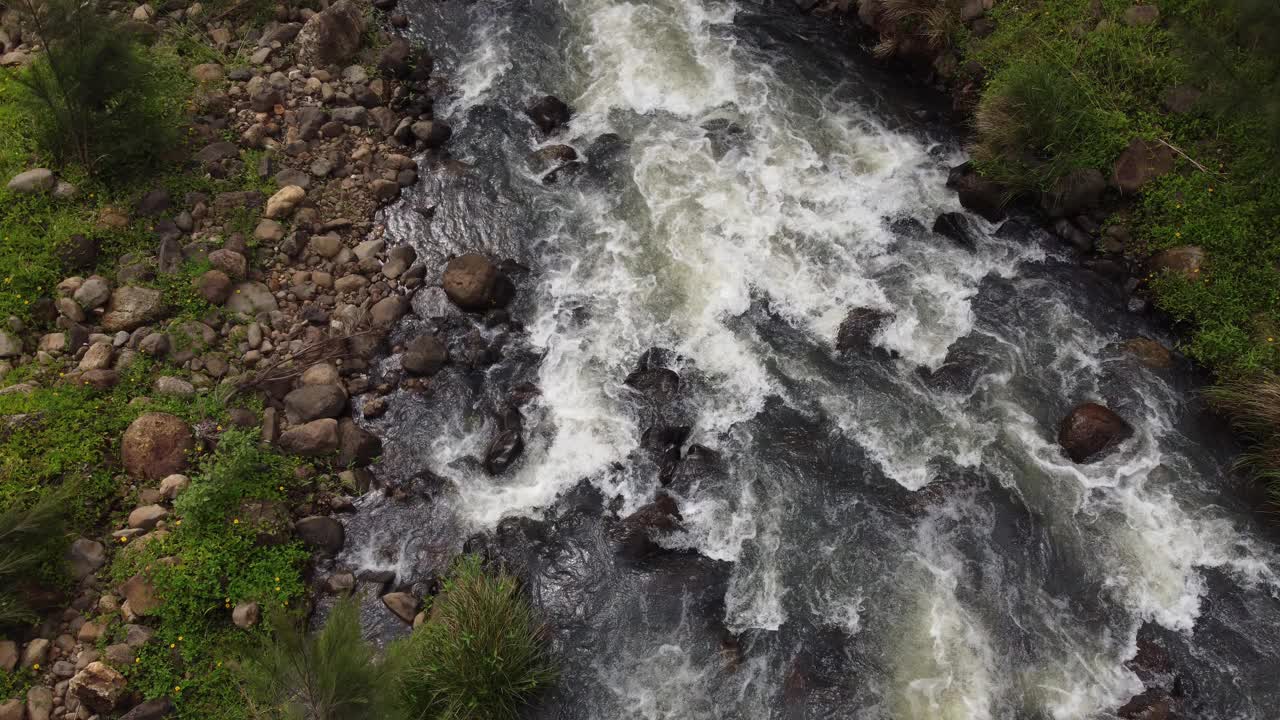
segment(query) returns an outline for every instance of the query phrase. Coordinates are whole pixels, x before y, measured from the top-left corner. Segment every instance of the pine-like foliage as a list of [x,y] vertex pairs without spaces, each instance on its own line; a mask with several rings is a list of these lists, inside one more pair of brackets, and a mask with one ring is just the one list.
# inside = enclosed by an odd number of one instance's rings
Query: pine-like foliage
[[401,712],[409,720],[512,720],[555,676],[543,629],[523,595],[518,580],[505,572],[486,573],[477,557],[467,557],[460,560],[430,612],[430,619],[395,650]]
[[254,716],[264,719],[311,720],[383,720],[389,716],[382,707],[389,694],[385,685],[383,668],[376,658],[374,648],[362,638],[357,606],[353,600],[347,599],[337,604],[318,633],[308,634],[284,614],[273,618],[275,641],[245,665],[245,674]]
[[65,540],[63,518],[65,512],[64,497],[59,493],[48,493],[31,506],[24,506],[16,504],[0,512],[0,628],[33,621],[35,614],[15,587],[20,581],[29,580],[42,565],[56,558]]
[[150,66],[135,45],[133,36],[120,24],[100,13],[94,0],[17,0],[14,6],[43,50],[32,65],[14,76],[26,92],[22,98],[29,107],[38,148],[60,163],[76,163],[89,172],[117,172],[148,158],[164,145],[163,124],[158,116]]

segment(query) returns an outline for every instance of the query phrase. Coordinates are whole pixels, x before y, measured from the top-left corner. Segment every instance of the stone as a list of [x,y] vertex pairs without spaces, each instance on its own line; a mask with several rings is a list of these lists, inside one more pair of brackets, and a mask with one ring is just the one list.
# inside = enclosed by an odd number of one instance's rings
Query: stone
[[264,214],[267,219],[278,219],[290,216],[297,206],[305,199],[306,193],[304,189],[295,185],[282,188],[267,200],[266,209]]
[[273,312],[279,309],[278,303],[268,287],[260,282],[252,281],[237,284],[233,286],[226,302],[226,308],[233,312],[254,316],[266,312]]
[[280,435],[278,442],[279,446],[288,453],[305,457],[318,457],[333,454],[338,448],[338,422],[331,418],[312,421],[298,427],[292,428]]
[[340,381],[340,376],[338,370],[332,365],[328,363],[317,363],[304,371],[299,380],[300,385],[337,385]]
[[867,350],[873,346],[873,340],[875,336],[885,325],[893,320],[893,314],[882,310],[871,308],[855,308],[850,310],[838,329],[836,343],[836,348],[841,351]]
[[1131,27],[1137,27],[1150,26],[1156,24],[1160,18],[1160,12],[1158,7],[1154,5],[1136,5],[1127,9],[1124,14],[1124,22]]
[[48,639],[42,638],[37,638],[30,640],[23,651],[21,661],[21,667],[24,669],[31,669],[38,665],[43,665],[47,663],[51,643]]
[[309,516],[298,521],[294,527],[295,534],[307,546],[328,555],[335,555],[340,552],[345,542],[345,530],[340,522],[330,517],[324,516]]
[[26,707],[28,720],[50,720],[54,704],[54,697],[51,689],[40,685],[35,685],[28,689]]
[[385,46],[380,54],[377,66],[380,72],[388,77],[403,78],[408,76],[411,69],[412,48],[408,40],[397,35]]
[[84,371],[110,368],[115,353],[114,348],[110,342],[100,342],[92,344],[83,357],[79,365],[79,369]]
[[15,335],[4,330],[0,330],[0,358],[9,358],[21,356],[23,347],[19,338]]
[[79,383],[97,390],[107,390],[115,386],[119,381],[119,373],[113,369],[94,369],[82,373],[79,378]]
[[412,135],[420,141],[426,148],[431,149],[442,147],[452,137],[452,129],[447,123],[437,120],[423,121],[413,123],[410,127]]
[[354,56],[362,45],[365,28],[365,16],[359,4],[350,0],[341,0],[309,18],[294,41],[299,62],[317,67],[343,64]]
[[154,387],[157,394],[175,397],[182,397],[186,398],[193,397],[196,393],[196,389],[192,383],[177,377],[169,376],[162,376],[156,380]]
[[948,176],[947,186],[957,191],[958,198],[963,207],[982,216],[991,222],[997,222],[1005,216],[1005,207],[1009,195],[1004,187],[979,175],[969,161],[952,169]]
[[[132,646],[126,643],[117,643],[107,646],[104,650],[103,655],[107,662],[113,665],[121,667],[126,667],[133,663],[136,655]],[[142,626],[134,625],[126,627],[144,627]]]
[[369,185],[371,193],[376,200],[382,203],[387,203],[395,200],[399,197],[401,190],[400,184],[396,181],[381,179],[377,179]]
[[95,275],[88,278],[73,294],[74,299],[84,310],[89,311],[106,305],[111,297],[111,286],[104,278]]
[[232,292],[232,279],[222,270],[211,269],[200,275],[194,282],[198,294],[208,302],[214,305],[221,305],[227,302]]
[[238,280],[246,277],[248,273],[248,262],[244,255],[231,249],[222,248],[209,253],[208,260],[212,267],[223,272],[230,278]]
[[93,662],[74,676],[68,686],[68,693],[78,699],[84,705],[97,713],[108,713],[114,709],[125,689],[127,682],[124,676],[102,662]]
[[20,173],[13,177],[6,186],[9,191],[20,194],[37,194],[51,191],[56,185],[56,178],[51,170],[41,168],[37,168]]
[[144,414],[130,424],[122,439],[122,461],[125,469],[131,476],[156,481],[168,476],[185,470],[188,465],[188,455],[195,447],[195,441],[191,429],[179,418],[171,414],[154,412]]
[[323,258],[330,259],[336,257],[344,247],[340,236],[334,233],[327,233],[325,234],[317,235],[310,238],[308,245],[310,251]]
[[164,478],[161,482],[159,487],[159,491],[162,497],[169,501],[175,500],[190,484],[190,480],[186,475],[178,474],[173,474]]
[[25,704],[20,700],[16,699],[12,699],[0,704],[0,720],[25,720],[26,714]]
[[572,114],[571,110],[564,102],[553,96],[548,95],[534,100],[525,111],[527,116],[545,133],[551,133],[568,123]]
[[373,305],[370,311],[370,319],[374,326],[384,328],[390,327],[397,323],[410,309],[410,302],[402,296],[394,295],[382,299]]
[[498,433],[487,448],[484,463],[485,468],[488,473],[495,476],[504,472],[517,461],[524,448],[523,440],[519,426],[504,429]]
[[159,319],[163,316],[163,296],[161,290],[136,286],[125,286],[115,290],[112,294],[101,322],[103,329],[108,332],[130,331]]
[[0,640],[0,671],[11,673],[18,666],[19,657],[18,646],[13,640]]
[[1101,172],[1094,168],[1074,170],[1055,181],[1052,189],[1041,196],[1041,204],[1047,214],[1056,218],[1078,215],[1099,205],[1106,189],[1106,181]]
[[232,618],[233,624],[242,629],[247,629],[255,626],[260,622],[261,612],[258,602],[243,602],[236,605],[232,613]]
[[202,63],[191,68],[189,72],[192,79],[199,83],[215,83],[220,82],[225,78],[225,74],[221,65],[214,63]]
[[143,196],[139,201],[135,209],[137,214],[145,217],[158,216],[170,207],[171,199],[170,195],[166,189],[159,188],[150,191]]
[[682,519],[676,501],[667,493],[659,493],[653,502],[641,507],[622,520],[619,530],[619,538],[622,552],[632,557],[642,557],[660,551],[660,547],[652,538],[652,532],[666,532],[678,528]]
[[85,538],[78,538],[72,543],[67,555],[72,577],[78,581],[90,576],[105,565],[107,557],[105,548],[102,543]]
[[300,424],[323,418],[336,418],[345,410],[347,403],[347,395],[341,387],[334,385],[306,385],[291,392],[286,396],[284,402],[288,421],[292,424]]
[[504,290],[504,279],[495,265],[484,256],[477,253],[470,253],[451,259],[445,269],[442,281],[442,286],[452,303],[465,310],[479,311],[503,306],[510,300],[510,294]]
[[125,625],[125,643],[127,647],[136,649],[142,647],[148,642],[154,634],[154,630],[144,625],[132,624]]
[[154,586],[142,573],[134,575],[120,587],[120,592],[134,616],[143,617],[151,614],[162,605],[157,595]]
[[135,22],[142,23],[148,23],[153,19],[156,13],[154,9],[148,4],[144,3],[136,7],[132,13],[132,18]]
[[412,623],[420,604],[417,598],[409,593],[401,592],[394,592],[382,596],[382,602],[394,615],[406,623]]
[[157,720],[172,715],[175,711],[175,707],[169,697],[162,697],[146,701],[137,705],[124,715],[119,720]]
[[1135,138],[1121,154],[1114,165],[1112,183],[1125,194],[1133,194],[1137,192],[1150,181],[1172,172],[1174,168],[1174,153],[1165,143]]
[[339,450],[338,465],[343,466],[365,466],[370,464],[382,454],[382,443],[378,437],[357,425],[350,417],[344,417],[339,420],[338,432],[339,436]]
[[348,125],[358,126],[362,127],[367,124],[368,116],[368,112],[366,108],[357,105],[333,109],[330,114],[333,120]]
[[951,240],[959,246],[971,251],[976,250],[976,234],[971,222],[964,213],[954,212],[947,212],[939,215],[935,221],[932,231]]
[[1084,463],[1093,460],[1100,454],[1132,436],[1133,430],[1129,423],[1107,407],[1094,403],[1086,403],[1075,407],[1060,424],[1058,435],[1058,443],[1075,463]]
[[1169,349],[1157,341],[1147,338],[1134,338],[1124,342],[1121,346],[1124,351],[1133,356],[1144,366],[1153,369],[1167,369],[1173,366],[1173,355]]
[[1166,271],[1181,275],[1187,279],[1192,280],[1197,279],[1206,259],[1206,255],[1203,249],[1198,246],[1181,246],[1162,251],[1153,256],[1148,262],[1148,269],[1153,273],[1158,273]]
[[167,517],[170,512],[161,505],[152,504],[135,508],[128,517],[128,527],[148,531],[152,530],[156,527],[157,523]]
[[105,627],[101,624],[90,622],[85,622],[77,632],[77,639],[79,642],[92,645],[102,636],[105,631]]
[[409,342],[402,357],[401,364],[405,370],[416,375],[429,376],[438,372],[448,360],[448,350],[444,342],[434,335],[421,335]]

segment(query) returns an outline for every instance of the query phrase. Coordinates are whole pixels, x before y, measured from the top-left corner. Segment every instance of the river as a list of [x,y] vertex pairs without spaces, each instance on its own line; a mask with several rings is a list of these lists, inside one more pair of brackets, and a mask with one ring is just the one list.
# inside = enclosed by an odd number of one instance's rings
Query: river
[[[509,319],[462,316],[424,290],[397,337],[441,331],[456,359],[423,390],[396,390],[383,417],[365,421],[386,443],[377,484],[401,489],[362,497],[339,562],[422,593],[463,545],[501,560],[523,577],[550,630],[563,678],[527,717],[592,720],[823,718],[940,720],[1108,718],[1146,685],[1165,687],[1186,719],[1280,718],[1280,558],[1274,540],[1236,495],[1231,440],[1196,395],[1200,380],[1191,369],[1147,370],[1118,346],[1143,335],[1174,343],[1108,279],[1083,269],[1071,250],[1020,218],[996,225],[972,216],[973,250],[927,231],[940,212],[961,210],[945,179],[965,155],[952,131],[921,119],[936,100],[873,66],[830,21],[798,14],[791,2],[687,0],[400,0],[411,38],[431,47],[442,82],[434,113],[454,125],[448,161],[423,157],[422,180],[383,217],[392,243],[412,243],[435,278],[449,256],[475,250],[505,260],[518,290]],[[1132,423],[1136,434],[1098,462],[1073,464],[1054,442],[1059,419],[1083,401],[1104,402]],[[637,550],[618,520],[652,503],[659,490],[675,498],[682,520]],[[480,463],[503,414],[518,406],[525,450],[513,467],[494,477]],[[560,96],[576,111],[567,129],[548,139],[522,112],[532,96]],[[868,346],[837,352],[838,327],[854,307],[885,313]],[[573,145],[584,164],[548,185],[528,157],[538,146]],[[642,393],[623,383],[643,362],[675,372],[680,384]],[[403,632],[373,598],[365,615],[383,637]],[[376,381],[398,376],[398,358],[383,359]]]

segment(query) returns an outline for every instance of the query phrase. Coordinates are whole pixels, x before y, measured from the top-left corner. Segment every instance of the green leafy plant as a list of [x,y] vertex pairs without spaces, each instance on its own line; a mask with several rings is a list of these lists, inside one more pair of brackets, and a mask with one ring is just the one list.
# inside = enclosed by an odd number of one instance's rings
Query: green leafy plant
[[386,717],[387,679],[371,645],[362,638],[356,602],[348,598],[336,604],[319,633],[308,634],[291,618],[282,613],[276,614],[273,623],[275,639],[245,665],[245,674],[253,714],[258,717],[304,720],[381,720]]
[[467,556],[458,561],[440,596],[436,598],[427,622],[399,647],[395,648],[400,706],[405,717],[414,720],[510,720],[517,717],[520,709],[556,678],[543,629],[521,589],[517,579],[503,571],[487,575],[478,556]]
[[12,504],[0,513],[0,627],[11,626],[34,620],[36,616],[26,600],[14,586],[21,581],[30,580],[38,568],[56,557],[64,540],[64,492],[47,492],[30,505]]

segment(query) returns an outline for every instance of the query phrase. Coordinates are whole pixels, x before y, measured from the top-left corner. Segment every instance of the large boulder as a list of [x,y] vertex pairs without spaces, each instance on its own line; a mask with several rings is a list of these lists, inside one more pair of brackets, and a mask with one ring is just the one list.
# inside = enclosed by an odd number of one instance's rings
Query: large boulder
[[1198,246],[1181,246],[1162,251],[1151,258],[1148,263],[1149,270],[1154,273],[1169,271],[1180,275],[1192,281],[1197,277],[1206,258],[1204,250]]
[[402,367],[407,371],[415,375],[430,376],[438,372],[448,360],[448,352],[447,347],[441,339],[433,335],[424,334],[413,339],[407,345],[401,361]]
[[267,286],[260,282],[250,281],[234,285],[228,294],[225,307],[232,312],[253,316],[265,312],[271,312],[278,309],[278,302]]
[[163,316],[163,296],[161,290],[136,286],[123,286],[113,292],[106,308],[106,312],[102,319],[102,327],[106,332],[132,331]]
[[0,329],[0,359],[5,358],[16,357],[22,354],[23,347],[20,339],[16,336],[4,330]]
[[278,441],[281,448],[289,453],[305,457],[317,457],[332,454],[338,449],[339,442],[338,431],[338,420],[326,418],[312,421],[284,432]]
[[503,306],[510,300],[510,281],[505,278],[494,263],[479,253],[468,253],[450,260],[444,272],[442,286],[451,301],[464,310],[480,311]]
[[836,348],[841,351],[864,350],[871,347],[874,336],[882,327],[893,319],[893,315],[885,311],[872,308],[853,308],[839,327],[837,335]]
[[91,663],[73,677],[68,686],[68,692],[79,700],[81,704],[98,713],[109,713],[114,709],[126,687],[127,682],[124,676],[104,663],[96,661]]
[[328,516],[311,516],[299,520],[295,525],[295,534],[307,546],[328,555],[335,555],[340,552],[345,542],[345,531],[343,525],[338,521]]
[[1135,138],[1121,154],[1114,167],[1112,183],[1123,192],[1129,194],[1136,193],[1148,182],[1172,171],[1174,167],[1174,154],[1167,144],[1156,141],[1151,141]]
[[171,414],[153,412],[145,414],[133,421],[125,432],[122,441],[122,463],[131,476],[158,481],[170,475],[184,471],[188,465],[188,454],[195,448],[195,440],[191,430],[183,420]]
[[361,6],[351,0],[339,0],[327,9],[311,17],[296,36],[295,45],[298,61],[305,64],[316,66],[341,65],[351,59],[361,47],[365,26],[365,16]]
[[52,171],[42,168],[37,168],[20,173],[14,177],[7,183],[7,189],[12,192],[22,194],[32,194],[48,192],[53,189],[57,182]]
[[1005,216],[1005,208],[1008,198],[1007,189],[995,182],[984,178],[975,171],[970,161],[951,169],[946,186],[956,190],[962,206],[971,211],[979,214],[991,222],[997,222]]
[[1084,463],[1096,458],[1100,454],[1132,436],[1133,430],[1129,423],[1107,407],[1094,403],[1085,403],[1075,408],[1059,425],[1058,442],[1072,460],[1077,463]]
[[977,232],[969,218],[964,213],[956,212],[947,212],[939,215],[932,228],[933,232],[949,239],[958,245],[970,251],[976,250],[976,238]]
[[289,393],[284,399],[287,419],[293,424],[305,423],[322,418],[337,418],[347,406],[347,396],[345,391],[337,385],[306,385]]
[[659,493],[654,501],[640,508],[622,520],[617,535],[620,543],[619,552],[637,559],[661,550],[654,539],[654,533],[665,533],[679,528],[682,518],[675,499],[665,493]]

